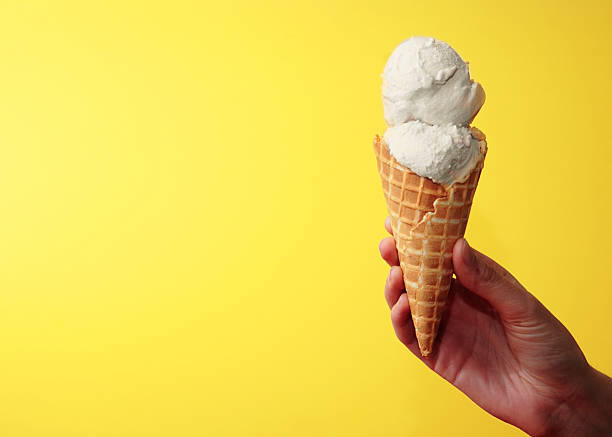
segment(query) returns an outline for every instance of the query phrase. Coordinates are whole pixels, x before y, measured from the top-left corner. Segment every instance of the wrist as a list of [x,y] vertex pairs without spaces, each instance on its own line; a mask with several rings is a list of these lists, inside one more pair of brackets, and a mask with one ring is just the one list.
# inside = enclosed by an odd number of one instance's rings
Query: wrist
[[549,413],[546,421],[548,425],[547,430],[542,436],[578,437],[587,436],[602,436],[612,435],[612,379],[593,368],[589,367],[584,377],[577,381],[576,390],[566,399],[562,399]]

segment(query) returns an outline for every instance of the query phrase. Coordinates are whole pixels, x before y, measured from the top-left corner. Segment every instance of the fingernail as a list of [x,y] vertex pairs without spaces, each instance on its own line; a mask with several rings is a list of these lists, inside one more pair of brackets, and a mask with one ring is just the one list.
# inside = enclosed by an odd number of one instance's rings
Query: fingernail
[[473,269],[476,265],[476,261],[475,256],[470,246],[465,238],[461,238],[460,244],[464,244],[465,248],[464,246],[462,257],[463,260],[465,265]]

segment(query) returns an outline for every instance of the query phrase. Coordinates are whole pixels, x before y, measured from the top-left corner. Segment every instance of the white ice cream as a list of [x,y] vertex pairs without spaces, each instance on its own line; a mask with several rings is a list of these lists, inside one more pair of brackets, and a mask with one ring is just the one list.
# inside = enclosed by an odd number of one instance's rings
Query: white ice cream
[[400,163],[420,175],[447,186],[465,180],[482,157],[480,143],[471,133],[469,125],[484,103],[485,95],[481,86],[470,79],[468,66],[454,50],[445,42],[425,37],[414,37],[403,42],[394,50],[386,64],[383,75],[383,101],[385,118],[389,127],[383,136],[391,154]]
[[480,142],[472,136],[470,129],[466,127],[452,125],[432,126],[419,121],[411,121],[388,128],[384,135],[384,140],[388,144],[391,155],[414,172],[444,185],[451,185],[454,181],[466,179],[481,157]]
[[420,120],[429,124],[443,124],[468,125],[485,102],[485,94],[481,85],[471,80],[468,66],[454,50],[446,43],[433,38],[421,37],[413,37],[403,42],[393,51],[386,64],[383,74],[383,99],[385,119],[390,126],[412,120]]

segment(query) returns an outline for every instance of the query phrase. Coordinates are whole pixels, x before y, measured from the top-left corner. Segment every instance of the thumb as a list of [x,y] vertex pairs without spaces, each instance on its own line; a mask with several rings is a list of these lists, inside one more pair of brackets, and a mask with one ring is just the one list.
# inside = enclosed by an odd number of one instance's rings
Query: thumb
[[490,258],[471,248],[465,239],[461,238],[455,244],[453,252],[453,264],[455,273],[459,281],[464,287],[488,301],[505,320],[519,320],[527,317],[537,301],[510,273]]

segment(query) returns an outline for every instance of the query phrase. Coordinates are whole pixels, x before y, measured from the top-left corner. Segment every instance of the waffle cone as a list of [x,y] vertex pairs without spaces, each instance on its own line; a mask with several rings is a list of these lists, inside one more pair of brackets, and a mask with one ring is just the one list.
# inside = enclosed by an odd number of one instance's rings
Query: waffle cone
[[416,174],[396,161],[390,154],[386,143],[378,135],[373,142],[383,189],[392,223],[392,227],[419,347],[423,357],[431,354],[442,316],[446,306],[453,273],[452,258],[453,247],[457,239],[463,237],[467,223],[475,190],[477,186],[487,148],[484,134],[472,127],[472,134],[480,141],[483,157],[464,182],[458,182],[446,187]]

